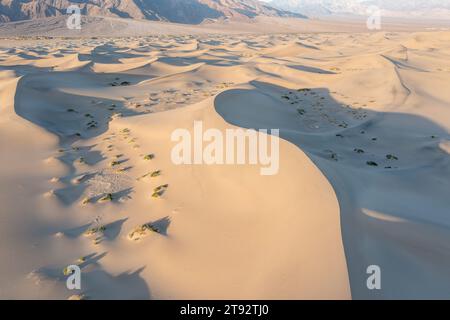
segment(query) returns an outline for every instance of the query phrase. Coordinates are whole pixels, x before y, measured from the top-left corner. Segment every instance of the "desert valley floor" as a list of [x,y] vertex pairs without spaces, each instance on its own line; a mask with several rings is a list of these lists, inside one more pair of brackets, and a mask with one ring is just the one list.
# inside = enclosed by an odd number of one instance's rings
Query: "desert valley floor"
[[[311,34],[158,36],[118,38],[54,39],[1,39],[0,50],[0,298],[175,299],[319,299],[450,298],[450,32],[319,33]],[[171,163],[171,132],[178,128],[192,129],[193,121],[202,121],[207,128],[280,128],[280,170],[276,176],[261,176],[258,166],[190,165],[178,166]],[[63,268],[73,264],[81,266],[83,290],[68,292]],[[368,290],[366,283],[369,265],[378,265],[382,273],[382,290]]]

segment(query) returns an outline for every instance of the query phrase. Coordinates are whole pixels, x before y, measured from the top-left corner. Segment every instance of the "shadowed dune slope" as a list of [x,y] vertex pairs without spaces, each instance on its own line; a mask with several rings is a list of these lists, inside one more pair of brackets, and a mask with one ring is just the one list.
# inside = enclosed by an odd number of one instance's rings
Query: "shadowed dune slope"
[[[449,277],[449,167],[450,93],[444,89],[450,79],[450,50],[447,32],[413,33],[382,32],[370,34],[301,34],[166,36],[123,38],[17,40],[0,45],[0,200],[2,204],[0,231],[0,298],[173,299],[319,299],[448,298]],[[173,130],[186,128],[192,135],[194,121],[202,121],[204,129],[281,129],[279,174],[260,176],[260,165],[175,165],[171,158]],[[82,271],[82,291],[69,291],[65,286],[66,266],[77,263]],[[367,290],[367,269],[371,265],[381,266],[383,290]]]

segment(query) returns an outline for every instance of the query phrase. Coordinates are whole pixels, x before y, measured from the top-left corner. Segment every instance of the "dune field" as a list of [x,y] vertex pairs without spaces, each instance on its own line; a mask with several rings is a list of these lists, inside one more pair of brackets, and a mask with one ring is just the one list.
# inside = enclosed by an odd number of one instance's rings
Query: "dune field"
[[[450,89],[450,32],[379,32],[371,33],[234,34],[162,35],[120,38],[40,39],[4,39],[0,44],[0,299],[361,299],[450,298]],[[172,131],[183,128],[192,132],[195,120],[220,131],[232,128],[280,129],[279,172],[272,176],[260,175],[260,165],[175,165],[171,159]],[[66,287],[65,267],[78,264],[82,272],[82,290],[70,291]],[[380,266],[382,286],[379,291],[367,288],[368,266]]]

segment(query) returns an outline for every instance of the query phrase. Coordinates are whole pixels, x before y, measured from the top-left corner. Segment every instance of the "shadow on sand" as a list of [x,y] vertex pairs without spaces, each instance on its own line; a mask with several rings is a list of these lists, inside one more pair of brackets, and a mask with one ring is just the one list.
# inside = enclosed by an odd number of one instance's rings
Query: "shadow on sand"
[[[349,108],[333,98],[325,87],[306,90],[293,90],[266,83],[253,81],[253,89],[236,89],[225,91],[215,98],[215,109],[228,123],[245,128],[258,129],[280,129],[280,137],[294,144],[304,151],[325,175],[333,186],[339,200],[343,243],[346,256],[352,295],[356,299],[435,298],[447,298],[450,285],[450,218],[448,214],[450,199],[447,194],[450,189],[450,156],[439,148],[439,141],[450,138],[446,130],[430,120],[412,114],[379,112],[373,110]],[[379,265],[382,273],[382,290],[368,290],[366,283],[369,276],[366,272],[369,265]],[[280,157],[280,167],[284,163]]]

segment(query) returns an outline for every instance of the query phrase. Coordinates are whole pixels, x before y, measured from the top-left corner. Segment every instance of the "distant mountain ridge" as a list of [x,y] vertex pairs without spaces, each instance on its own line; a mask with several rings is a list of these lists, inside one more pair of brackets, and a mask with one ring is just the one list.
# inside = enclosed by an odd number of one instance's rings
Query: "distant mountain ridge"
[[83,15],[92,16],[102,16],[152,20],[191,24],[197,24],[207,20],[231,19],[236,20],[248,20],[259,16],[307,18],[300,14],[274,8],[265,3],[255,0],[0,0],[0,22],[5,22],[36,19],[64,15],[68,7],[72,5],[78,5]]
[[435,17],[450,18],[450,0],[398,0],[394,1],[390,0],[271,0],[267,2],[272,6],[284,10],[288,10],[294,12],[298,12],[310,16],[322,16],[347,14],[354,15],[367,15],[370,7],[375,6],[379,7],[383,16],[398,17],[426,17],[431,18]]

